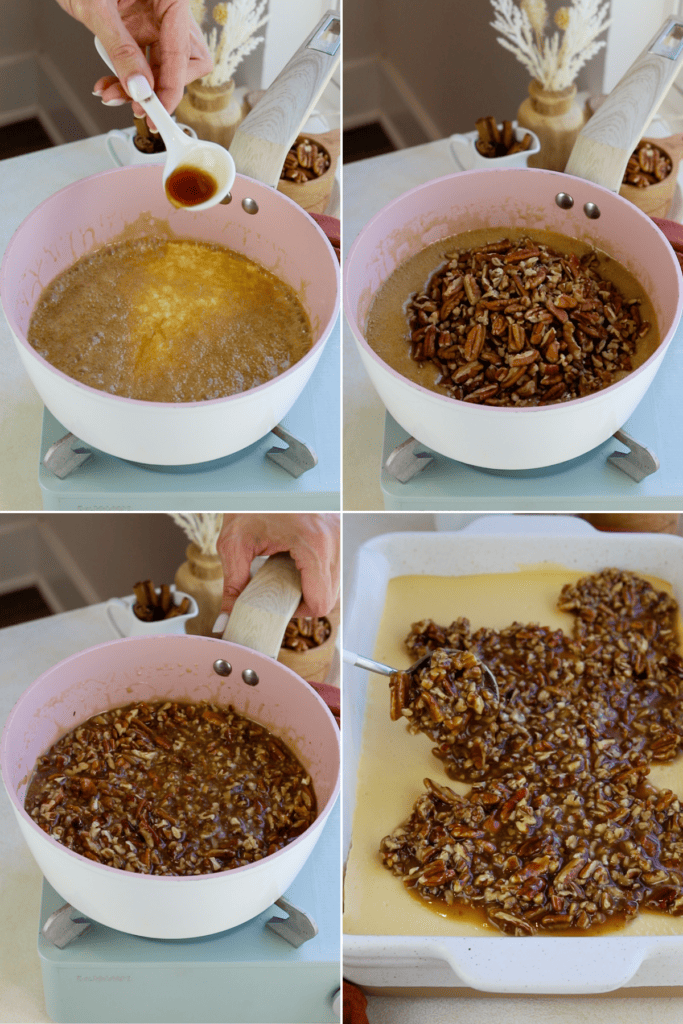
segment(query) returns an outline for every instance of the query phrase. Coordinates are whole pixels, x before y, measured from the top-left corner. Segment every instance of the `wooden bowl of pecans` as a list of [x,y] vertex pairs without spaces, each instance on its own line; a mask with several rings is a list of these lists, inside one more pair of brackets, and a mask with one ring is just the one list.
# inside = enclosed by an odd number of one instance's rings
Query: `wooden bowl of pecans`
[[649,216],[666,218],[670,210],[677,181],[679,163],[683,152],[683,135],[677,135],[661,139],[643,138],[629,159],[619,194],[631,202]]
[[287,155],[278,185],[278,189],[308,212],[320,214],[325,212],[329,203],[335,177],[335,171],[340,152],[339,131],[331,131],[320,135],[304,134],[298,136]]
[[288,625],[277,660],[309,682],[322,683],[326,681],[333,660],[340,618],[339,600],[328,616],[321,618],[293,618]]

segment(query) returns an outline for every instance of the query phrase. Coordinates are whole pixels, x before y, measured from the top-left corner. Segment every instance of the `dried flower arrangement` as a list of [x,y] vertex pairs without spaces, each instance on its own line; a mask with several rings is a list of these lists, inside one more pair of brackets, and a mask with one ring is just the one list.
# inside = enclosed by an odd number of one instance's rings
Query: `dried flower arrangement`
[[168,513],[173,520],[181,527],[189,539],[193,543],[201,550],[202,554],[217,554],[216,543],[221,530],[223,513]]
[[544,89],[555,92],[564,90],[572,85],[581,67],[605,45],[604,41],[596,41],[598,35],[609,26],[611,20],[607,18],[609,3],[600,4],[600,0],[574,0],[568,5],[557,8],[553,20],[563,35],[555,31],[551,37],[544,35],[549,16],[546,0],[520,0],[519,8],[512,0],[490,0],[497,18],[490,25],[504,36],[496,41],[512,52]]
[[[205,86],[217,87],[230,81],[243,58],[254,50],[264,40],[263,36],[256,37],[255,33],[268,21],[269,15],[265,14],[266,0],[222,0],[212,6],[209,18],[205,6],[205,0],[189,0],[194,19],[202,30],[214,64],[213,70],[201,80]],[[207,30],[204,26],[205,20],[211,20],[211,25]]]

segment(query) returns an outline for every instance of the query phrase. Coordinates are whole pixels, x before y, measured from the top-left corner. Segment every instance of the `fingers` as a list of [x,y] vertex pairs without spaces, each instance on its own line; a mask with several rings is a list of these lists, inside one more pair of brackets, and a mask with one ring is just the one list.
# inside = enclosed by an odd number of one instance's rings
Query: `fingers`
[[[138,74],[146,79],[154,89],[154,77],[143,52],[120,18],[118,9],[108,9],[106,18],[94,12],[94,30],[101,41],[119,79],[119,90],[124,89],[114,96],[114,85],[110,87],[111,91],[110,100],[121,98],[130,99],[126,88],[128,79]],[[103,95],[103,101],[107,101]]]
[[115,99],[124,102],[128,102],[129,98],[117,78],[113,76],[104,76],[95,83],[93,90],[93,94],[99,96],[103,103],[108,104]]
[[340,571],[339,548],[339,528],[337,516],[312,515],[306,517],[305,528],[292,544],[291,553],[301,573],[303,598],[303,610],[296,613],[310,617],[321,617],[329,613],[335,604],[339,588]]
[[212,62],[202,35],[190,13],[186,3],[171,3],[165,11],[160,24],[158,40],[151,49],[150,58],[155,74],[157,96],[170,113],[175,109],[183,95],[184,85],[211,71]]
[[322,617],[334,607],[339,589],[340,557],[339,517],[334,514],[225,514],[217,546],[224,568],[224,591],[222,609],[230,613],[237,597],[248,583],[251,563],[256,555],[271,555],[281,551],[289,551],[301,574],[303,599],[295,614],[307,617]]
[[255,554],[251,539],[242,535],[232,528],[234,521],[241,517],[233,515],[225,515],[220,536],[217,542],[217,549],[223,565],[223,595],[221,610],[230,613],[233,608],[236,599],[249,581],[251,564]]

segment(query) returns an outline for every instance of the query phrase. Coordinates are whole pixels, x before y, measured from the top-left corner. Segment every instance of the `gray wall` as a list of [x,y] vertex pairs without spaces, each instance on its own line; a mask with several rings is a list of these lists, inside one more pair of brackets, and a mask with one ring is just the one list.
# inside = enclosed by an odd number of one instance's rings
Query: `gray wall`
[[187,541],[183,532],[167,515],[152,513],[63,513],[39,516],[65,545],[83,573],[102,599],[131,593],[133,585],[140,580],[151,578],[157,584],[173,582],[175,571],[184,560]]
[[[140,580],[150,578],[157,584],[172,583],[176,570],[184,560],[188,541],[184,533],[168,515],[152,513],[1,513],[0,518],[0,593],[7,589],[7,584],[23,574],[35,571],[49,582],[55,575],[55,547],[51,535],[65,548],[76,569],[75,587],[90,593],[93,600],[102,600],[131,593],[133,585]],[[48,534],[37,538],[34,532],[16,534],[11,531],[20,526],[30,527],[47,526]],[[86,602],[77,590],[70,590],[66,605],[73,608]]]
[[[496,34],[490,26],[493,14],[489,0],[421,0],[417,3],[396,3],[391,0],[344,0],[344,53],[345,71],[357,61],[377,54],[395,68],[442,135],[472,130],[477,118],[490,115],[512,119],[528,91],[529,75],[516,58],[497,43]],[[601,51],[580,74],[578,88],[600,91],[605,51]],[[551,14],[560,3],[550,0]]]

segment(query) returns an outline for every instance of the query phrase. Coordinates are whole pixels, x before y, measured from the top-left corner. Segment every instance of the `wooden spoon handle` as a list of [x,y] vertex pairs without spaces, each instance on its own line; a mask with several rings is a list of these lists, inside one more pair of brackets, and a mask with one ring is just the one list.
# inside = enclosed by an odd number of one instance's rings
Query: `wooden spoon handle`
[[287,152],[325,87],[339,61],[340,20],[336,12],[328,11],[236,131],[230,149],[238,173],[254,178],[276,188]]
[[580,132],[565,169],[565,173],[579,176],[618,193],[628,159],[668,91],[683,61],[683,19],[668,18],[664,25]]
[[301,600],[301,580],[299,571],[290,555],[284,553],[271,556],[257,572],[242,593],[238,596],[222,638],[253,649],[277,659],[287,625]]

